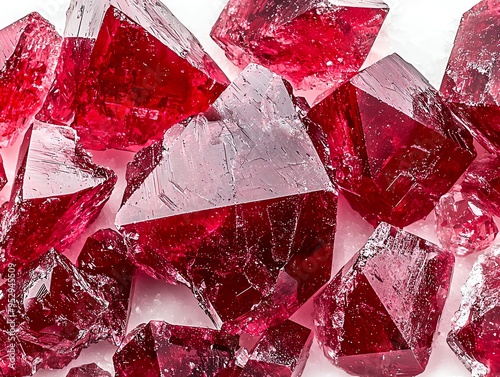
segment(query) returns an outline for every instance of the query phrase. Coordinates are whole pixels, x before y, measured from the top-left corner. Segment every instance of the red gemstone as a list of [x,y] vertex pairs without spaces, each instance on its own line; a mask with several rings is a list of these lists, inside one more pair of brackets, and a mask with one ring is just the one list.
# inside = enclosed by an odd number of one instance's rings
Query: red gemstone
[[42,105],[52,82],[62,39],[57,33],[52,25],[37,13],[32,13],[0,31],[0,99],[0,146],[5,147],[15,140],[20,133],[24,131]]
[[409,64],[396,55],[390,55],[364,70],[326,97],[309,111],[308,116],[311,121],[310,134],[326,165],[333,165],[330,176],[338,185],[351,206],[373,225],[383,221],[402,227],[421,219],[430,213],[438,199],[446,193],[472,162],[476,155],[470,134],[462,127],[462,122],[454,115],[423,76]]
[[498,57],[500,50],[500,45],[498,41],[500,33],[500,0],[483,0],[463,15],[441,87],[441,91],[458,112],[465,116],[470,122],[470,130],[481,144],[492,152],[498,153],[500,149],[500,61]]
[[94,363],[88,364],[73,368],[69,371],[66,377],[111,377],[110,373],[102,369]]
[[273,0],[264,0],[257,3],[244,0],[230,0],[212,29],[211,36],[225,51],[228,58],[242,69],[252,62],[260,64],[281,75],[291,82],[297,89],[325,89],[329,87],[336,87],[354,75],[363,64],[389,10],[386,4],[378,0],[367,2],[362,0],[346,1],[326,1],[310,0],[298,2]]
[[36,258],[52,247],[65,251],[97,216],[111,194],[116,181],[116,176],[111,170],[95,165],[90,156],[81,146],[73,129],[35,122],[26,134],[19,157],[17,173],[14,183],[10,201],[1,207],[0,230],[0,274],[9,263],[23,264]]
[[337,196],[318,156],[298,117],[288,89],[283,80],[262,67],[250,65],[221,96],[207,115],[194,118],[180,135],[181,128],[165,137],[160,162],[154,148],[141,154],[132,165],[151,172],[140,181],[135,180],[130,184],[137,188],[130,194],[117,214],[116,223],[127,239],[135,263],[149,274],[172,283],[182,283],[191,287],[202,306],[216,324],[231,332],[243,331],[257,335],[269,327],[285,320],[330,278],[335,228]]
[[495,377],[500,375],[499,333],[500,323],[500,253],[498,248],[480,256],[472,269],[469,279],[462,288],[462,302],[452,321],[452,327],[447,339],[450,346],[465,366],[471,371],[473,376],[488,377]]
[[315,300],[315,322],[317,338],[327,358],[333,363],[353,375],[371,377],[414,376],[423,372],[428,362],[435,333],[449,289],[455,259],[451,252],[441,250],[431,243],[382,222],[362,249],[351,259]]
[[228,335],[211,329],[171,325],[167,323],[158,321],[152,321],[147,324],[140,325],[130,333],[113,357],[115,372],[116,377],[131,377],[142,376],[147,377],[170,376],[194,376],[219,377],[224,376],[223,371],[234,367],[234,355],[239,347],[239,341],[237,336]]
[[249,359],[242,372],[240,377],[297,377],[301,376],[306,364],[313,339],[313,332],[309,329],[291,321],[287,320],[280,325],[267,329],[251,352]]
[[[136,150],[139,146],[161,139],[163,132],[174,124],[190,116],[206,110],[209,106],[227,86],[228,80],[212,59],[205,53],[197,40],[170,12],[162,3],[151,0],[146,0],[138,4],[121,0],[113,1],[113,5],[106,9],[100,4],[91,4],[86,8],[87,3],[80,0],[74,0],[70,10],[66,33],[67,39],[59,62],[58,75],[39,118],[45,121],[61,124],[69,124],[77,130],[83,145],[90,149],[104,149],[111,148]],[[93,28],[74,31],[75,26],[87,21]],[[103,17],[98,34],[95,24]]]
[[5,186],[7,182],[7,178],[4,166],[2,157],[0,155],[0,190],[2,190],[4,186]]

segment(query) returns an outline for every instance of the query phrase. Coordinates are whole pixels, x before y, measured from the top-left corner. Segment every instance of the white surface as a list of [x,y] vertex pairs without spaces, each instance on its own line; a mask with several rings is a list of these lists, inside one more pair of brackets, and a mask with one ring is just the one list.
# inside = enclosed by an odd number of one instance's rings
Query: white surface
[[[462,13],[475,4],[477,0],[386,0],[391,9],[380,35],[368,59],[369,64],[390,53],[396,52],[419,69],[435,86],[439,87]],[[139,278],[133,301],[129,329],[151,319],[162,319],[172,323],[212,327],[210,321],[198,307],[190,292],[186,288],[170,286],[143,276]],[[435,348],[426,371],[422,376],[431,377],[464,377],[470,375],[447,346],[444,338],[449,329],[451,316],[458,307],[461,287],[477,255],[457,260],[451,295],[444,311]],[[209,37],[209,32],[226,0],[163,0],[171,10],[199,39],[205,48],[221,66],[232,80],[239,71],[225,59],[221,51]],[[373,229],[350,209],[342,197],[339,204],[338,229],[336,238],[334,268],[335,272],[360,248]],[[16,2],[1,0],[3,6],[0,15],[0,29],[32,11],[37,11],[56,25],[59,31],[64,29],[65,13],[70,0],[24,0]],[[104,209],[99,219],[76,244],[72,253],[73,258],[82,245],[85,237],[101,227],[111,227],[123,193],[125,164],[132,158],[132,153],[111,151],[103,153],[94,153],[96,162],[108,166],[116,171],[119,176],[119,181],[111,200]],[[332,366],[322,355],[315,343],[303,377],[338,377],[346,374]],[[106,342],[84,350],[79,359],[72,362],[70,367],[90,362],[96,362],[105,368],[111,370],[114,348]],[[431,241],[436,241],[433,229],[433,214],[428,219],[412,225],[409,230]],[[11,184],[19,142],[16,146],[2,151]],[[311,305],[309,301],[294,318],[305,324],[310,324]],[[62,371],[40,371],[37,376],[65,376],[69,367]],[[0,195],[4,199],[8,196],[9,186]]]

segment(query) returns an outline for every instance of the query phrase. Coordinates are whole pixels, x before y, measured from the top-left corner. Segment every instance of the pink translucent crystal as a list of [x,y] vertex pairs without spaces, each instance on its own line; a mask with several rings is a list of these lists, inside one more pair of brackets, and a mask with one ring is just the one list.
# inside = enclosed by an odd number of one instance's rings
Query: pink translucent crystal
[[35,122],[26,135],[20,150],[17,171],[10,200],[1,207],[0,228],[0,273],[10,263],[21,265],[36,258],[53,246],[61,251],[67,249],[97,216],[111,194],[116,181],[116,175],[110,170],[96,165],[92,162],[91,157],[81,146],[73,129]]
[[128,174],[129,182],[136,190],[127,190],[126,199],[116,217],[116,225],[125,236],[135,263],[149,274],[172,283],[181,283],[190,286],[203,307],[217,325],[231,332],[245,331],[256,335],[287,318],[330,278],[335,228],[337,195],[296,112],[288,88],[280,77],[259,66],[250,65],[222,95],[206,115],[194,118],[185,129],[181,125],[171,129],[165,136],[161,158],[157,146],[139,154],[130,167],[138,172],[140,167],[150,172],[141,180],[133,180],[133,174]]
[[495,377],[500,375],[500,356],[498,352],[499,342],[500,314],[500,280],[499,276],[500,270],[500,253],[498,248],[480,256],[473,267],[469,278],[462,288],[462,302],[452,321],[451,331],[448,335],[448,343],[458,357],[471,372],[473,376],[484,377]]
[[427,81],[415,68],[394,53],[364,70],[322,100],[309,111],[309,132],[326,166],[331,165],[330,176],[338,185],[351,206],[373,225],[383,221],[402,227],[421,219],[430,213],[438,199],[446,193],[472,162],[476,155],[470,134],[464,129],[461,121],[454,115]]
[[102,369],[94,363],[88,364],[73,368],[69,371],[66,377],[111,377],[110,373]]
[[211,33],[212,38],[224,49],[228,58],[242,69],[252,62],[260,64],[281,75],[291,82],[297,89],[323,89],[339,85],[355,74],[364,62],[389,10],[386,4],[378,0],[365,1],[361,0],[340,0],[330,1],[310,0],[298,2],[293,1],[263,0],[256,3],[243,0],[230,0],[221,14]]
[[113,357],[115,372],[116,377],[131,377],[142,376],[147,377],[170,376],[188,376],[225,377],[224,370],[234,368],[234,357],[239,345],[237,336],[228,335],[215,330],[183,326],[177,326],[158,321],[152,321],[147,324],[140,325],[130,333]]
[[353,375],[371,377],[414,376],[423,372],[428,362],[435,333],[449,289],[454,262],[453,254],[411,234],[393,227],[385,223],[381,223],[362,249],[342,269],[315,300],[315,323],[317,338],[327,358],[333,363]]
[[435,209],[436,223],[436,232],[443,247],[452,251],[458,255],[465,255],[486,249],[492,244],[498,232],[498,229],[490,213],[484,209],[481,204],[458,191],[453,190],[449,193],[441,197]]
[[470,129],[481,144],[491,151],[498,153],[500,149],[500,61],[498,57],[500,46],[498,40],[500,33],[500,19],[498,15],[500,11],[500,0],[483,0],[468,11],[463,15],[441,86],[441,91],[456,110],[470,120]]
[[30,124],[33,118],[42,105],[52,82],[62,39],[57,33],[52,25],[37,13],[32,13],[0,31],[0,146],[5,147],[15,140],[20,133]]

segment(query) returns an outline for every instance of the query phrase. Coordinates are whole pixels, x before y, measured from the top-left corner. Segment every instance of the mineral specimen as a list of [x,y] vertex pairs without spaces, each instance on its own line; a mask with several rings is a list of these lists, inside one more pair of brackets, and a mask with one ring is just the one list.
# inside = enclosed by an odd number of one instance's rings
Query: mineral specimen
[[254,348],[240,376],[241,377],[265,377],[269,376],[278,377],[300,377],[305,366],[313,339],[313,334],[311,330],[294,322],[288,320],[277,326],[267,329],[262,336]]
[[467,368],[471,371],[473,376],[482,377],[494,377],[500,375],[500,356],[498,352],[500,329],[499,309],[500,305],[500,280],[499,276],[500,266],[500,249],[497,248],[480,256],[474,265],[468,280],[462,289],[462,302],[452,321],[452,327],[448,337],[448,342],[450,346]]
[[411,234],[393,227],[385,223],[381,223],[362,249],[343,268],[315,300],[315,322],[317,338],[327,358],[350,374],[369,377],[414,376],[423,372],[428,362],[437,325],[448,293],[454,262],[453,254],[448,251],[442,251],[432,244]]
[[66,39],[57,70],[58,74],[39,119],[53,123],[70,125],[77,130],[84,147],[91,149],[134,149],[153,140],[159,140],[166,129],[189,116],[205,111],[225,88],[228,82],[227,78],[210,57],[206,54],[197,40],[170,12],[161,2],[150,0],[135,1],[121,0],[111,1],[111,6],[105,1],[88,2],[81,0],[74,0],[70,7],[65,34]]
[[435,209],[436,223],[436,231],[442,246],[452,251],[458,255],[465,255],[486,249],[492,244],[498,232],[498,229],[491,214],[481,206],[481,204],[461,192],[456,190],[453,190],[442,197]]
[[7,182],[7,178],[4,166],[2,157],[0,155],[0,190],[2,190],[4,186],[5,186]]
[[324,168],[296,112],[287,86],[280,77],[259,66],[250,65],[221,96],[206,115],[194,118],[185,129],[179,128],[166,135],[160,160],[157,147],[142,153],[131,167],[142,166],[150,172],[139,185],[137,180],[132,181],[136,190],[130,193],[116,216],[116,225],[125,236],[136,264],[151,275],[171,283],[182,283],[191,287],[202,305],[217,326],[223,326],[229,332],[247,332],[256,335],[286,319],[330,278],[336,218],[337,193],[332,187]]
[[498,153],[500,149],[500,61],[497,56],[500,52],[500,45],[498,41],[500,34],[500,19],[498,15],[500,11],[500,0],[483,0],[463,15],[441,87],[441,91],[458,112],[467,117],[470,122],[470,128],[474,135],[482,145],[491,151]]
[[52,82],[62,39],[57,33],[52,25],[37,13],[32,13],[0,31],[0,146],[5,147],[15,140],[20,133],[30,124],[37,112],[41,107]]
[[234,356],[239,347],[238,337],[222,333],[216,330],[183,326],[177,326],[158,321],[152,321],[147,324],[140,325],[128,335],[113,357],[115,372],[116,377],[128,377],[143,376],[147,377],[170,376],[192,376],[221,377],[221,372],[234,366]]
[[102,369],[94,363],[88,364],[73,368],[69,371],[66,377],[111,377],[110,373]]
[[211,36],[225,51],[228,58],[239,67],[243,68],[251,62],[258,63],[283,76],[299,89],[324,89],[338,86],[356,73],[366,58],[388,12],[388,6],[380,0],[333,0],[329,1],[313,0],[298,2],[293,1],[265,0],[256,3],[243,0],[230,0],[212,29]]
[[14,183],[10,201],[2,205],[0,219],[0,275],[9,263],[14,263],[19,266],[38,257],[52,247],[61,250],[67,249],[71,244],[97,216],[110,195],[116,181],[116,176],[111,170],[95,165],[88,154],[81,146],[73,129],[35,122],[26,134],[19,157],[17,173]]
[[351,206],[373,225],[383,221],[402,227],[426,216],[434,207],[436,201],[451,188],[453,184],[473,161],[476,155],[470,134],[463,128],[463,123],[454,115],[427,81],[416,69],[394,54],[383,59],[361,72],[329,95],[311,109],[309,113],[311,136],[325,164],[333,166],[331,177],[338,185]]

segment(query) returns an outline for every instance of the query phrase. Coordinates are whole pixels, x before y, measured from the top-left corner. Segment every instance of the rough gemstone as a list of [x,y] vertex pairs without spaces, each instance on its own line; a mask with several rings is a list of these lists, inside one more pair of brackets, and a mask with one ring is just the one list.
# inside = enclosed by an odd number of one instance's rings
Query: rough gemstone
[[496,248],[479,256],[473,267],[468,280],[462,288],[462,302],[452,321],[451,331],[448,335],[448,343],[452,349],[465,366],[471,371],[473,376],[482,377],[492,377],[500,375],[500,357],[498,353],[500,322],[499,316],[500,300],[500,249]]
[[90,149],[104,149],[111,148],[136,150],[139,146],[161,138],[164,131],[174,124],[190,116],[206,110],[228,84],[227,78],[210,57],[206,54],[197,40],[170,12],[161,2],[151,0],[135,1],[118,0],[110,2],[98,1],[91,3],[81,0],[74,0],[68,14],[68,23],[65,34],[66,39],[57,70],[58,74],[39,119],[58,124],[69,124],[77,130],[83,145]]
[[116,224],[126,237],[135,263],[152,276],[174,283],[182,283],[191,287],[201,304],[216,324],[231,332],[243,331],[257,335],[269,327],[285,320],[330,278],[336,218],[337,194],[330,182],[322,164],[295,110],[288,88],[280,77],[261,67],[251,64],[221,96],[206,115],[194,118],[184,130],[178,127],[164,137],[162,157],[158,163],[156,148],[150,148],[131,166],[147,166],[147,158],[153,167],[140,184],[134,180],[132,184],[137,189],[127,197],[116,218]]
[[0,31],[0,146],[5,147],[15,140],[20,133],[29,125],[42,105],[48,92],[53,79],[62,40],[50,23],[36,13],[32,13]]
[[476,5],[463,15],[441,87],[441,92],[460,114],[465,116],[470,122],[471,131],[480,143],[490,151],[498,153],[500,149],[500,61],[497,56],[500,52],[500,45],[498,41],[500,33],[500,18],[498,14],[500,10],[500,0],[483,0]]
[[110,373],[102,369],[94,363],[88,364],[73,368],[69,371],[66,377],[112,377]]
[[394,53],[365,69],[313,107],[308,114],[310,134],[326,165],[332,165],[331,177],[338,185],[351,206],[373,225],[383,221],[402,227],[422,218],[429,214],[440,197],[446,193],[476,157],[471,135],[463,128],[463,124],[450,110],[424,77],[413,67]]
[[287,320],[280,325],[267,329],[251,352],[249,359],[242,371],[240,377],[265,377],[269,376],[278,377],[300,377],[305,367],[309,354],[309,350],[312,344],[313,338],[313,332],[309,329],[289,320]]
[[389,10],[386,4],[378,0],[335,0],[331,1],[309,0],[298,3],[294,1],[265,0],[255,3],[242,0],[230,0],[212,29],[211,36],[225,51],[227,57],[238,66],[242,68],[252,62],[260,64],[281,75],[291,82],[298,89],[324,89],[337,86],[351,77],[357,72],[365,60]]
[[223,371],[234,367],[234,360],[235,354],[239,347],[239,340],[237,336],[230,335],[211,329],[171,325],[165,322],[153,321],[140,325],[130,333],[114,355],[113,359],[116,377],[128,377],[143,376],[147,377],[170,376],[193,376],[220,377],[224,376]]
[[7,182],[7,178],[4,166],[2,157],[0,155],[0,190],[2,190],[4,186],[5,186]]
[[116,182],[116,176],[111,170],[95,165],[90,156],[82,147],[73,129],[36,122],[27,132],[20,150],[17,172],[13,187],[10,201],[2,205],[0,219],[0,274],[10,262],[20,265],[36,258],[52,247],[65,251],[97,216],[110,195]]
[[131,291],[134,269],[133,264],[129,261],[125,243],[121,235],[110,229],[105,229],[97,232],[88,238],[77,260],[77,266],[87,274],[89,282],[95,290],[101,293],[106,301],[110,303],[108,309],[103,318],[104,324],[103,328],[109,330],[109,333],[100,332],[99,336],[105,339],[111,339],[116,345],[120,344],[125,334],[129,309],[129,299],[131,295]]
[[317,338],[327,358],[333,363],[353,375],[371,377],[414,376],[423,372],[428,362],[435,333],[449,289],[455,259],[451,252],[441,250],[436,246],[418,237],[381,222],[364,247],[342,269],[315,300],[315,323]]
[[469,197],[458,190],[453,190],[441,197],[435,209],[436,225],[436,231],[442,246],[452,251],[457,255],[465,255],[486,249],[492,244],[498,232],[498,229],[492,216],[487,210],[483,209],[482,205]]

